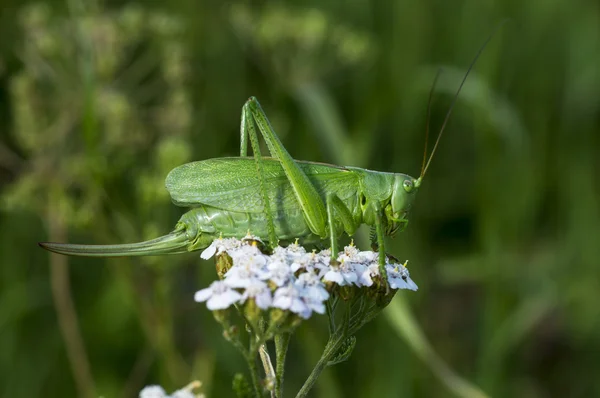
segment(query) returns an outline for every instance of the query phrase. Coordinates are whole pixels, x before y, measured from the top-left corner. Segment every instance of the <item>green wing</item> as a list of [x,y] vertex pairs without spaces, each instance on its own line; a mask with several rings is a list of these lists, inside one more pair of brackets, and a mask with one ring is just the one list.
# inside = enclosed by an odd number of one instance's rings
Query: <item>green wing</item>
[[[203,204],[229,211],[256,213],[263,212],[263,207],[260,192],[260,186],[254,159],[247,157],[233,157],[212,159],[185,164],[172,170],[166,178],[166,186],[174,203],[179,206],[192,207]],[[315,186],[323,199],[328,192],[334,192],[343,200],[356,195],[358,184],[358,174],[343,167],[319,163],[296,161]],[[278,160],[271,158],[263,158],[263,170],[266,188],[273,211],[300,209],[291,186]]]

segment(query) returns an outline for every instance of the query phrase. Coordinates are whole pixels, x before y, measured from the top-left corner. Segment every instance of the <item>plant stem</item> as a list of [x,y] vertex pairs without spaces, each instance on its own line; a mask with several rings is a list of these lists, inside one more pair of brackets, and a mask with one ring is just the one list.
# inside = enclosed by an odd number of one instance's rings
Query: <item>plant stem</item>
[[327,366],[333,355],[337,352],[345,338],[345,334],[339,331],[331,336],[323,352],[321,359],[317,363],[313,370],[296,396],[296,398],[301,398],[306,397],[322,372]]
[[[324,369],[332,358],[339,350],[346,339],[351,336],[366,323],[363,318],[370,315],[370,320],[382,309],[376,308],[368,312],[364,302],[365,296],[360,296],[354,298],[351,302],[347,304],[347,310],[344,316],[343,322],[336,328],[335,333],[331,333],[327,345],[326,345],[321,358],[316,365],[295,398],[303,398],[307,395]],[[360,300],[360,305],[356,314],[351,314],[352,309],[358,300]],[[334,314],[327,314],[331,316]]]
[[255,350],[251,349],[245,356],[247,362],[251,377],[254,391],[256,397],[258,398],[262,397],[261,388],[259,379],[257,365],[256,367],[255,354],[254,356]]
[[285,360],[289,343],[291,337],[291,333],[283,333],[275,335],[276,360],[275,395],[276,397],[281,398],[283,395],[283,388]]

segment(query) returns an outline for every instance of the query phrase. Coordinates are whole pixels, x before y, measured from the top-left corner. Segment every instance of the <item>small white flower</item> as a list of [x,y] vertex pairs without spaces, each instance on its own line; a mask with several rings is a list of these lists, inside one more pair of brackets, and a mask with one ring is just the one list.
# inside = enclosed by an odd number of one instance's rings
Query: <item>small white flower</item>
[[369,264],[368,268],[370,275],[371,279],[372,278],[380,276],[380,270],[378,262],[374,262],[370,264]]
[[249,298],[253,298],[255,301],[258,307],[264,310],[270,307],[273,301],[271,292],[266,283],[255,279],[252,283],[247,286],[243,294],[242,299],[242,303]]
[[306,268],[309,271],[311,271],[318,275],[321,279],[329,271],[331,259],[330,254],[330,249],[315,253],[310,253],[311,259],[311,266]]
[[349,259],[352,259],[356,257],[359,253],[359,251],[357,247],[352,244],[347,246],[346,247],[345,245],[343,254],[340,256],[345,256]]
[[314,255],[311,253],[304,253],[303,255],[299,255],[291,261],[290,269],[294,273],[301,269],[305,270],[309,270],[313,268],[315,264],[314,261]]
[[273,261],[267,267],[270,273],[269,279],[278,286],[282,286],[292,279],[293,275],[289,265],[287,263],[277,260]]
[[412,280],[409,275],[409,272],[405,265],[399,264],[386,264],[386,269],[388,276],[388,283],[392,289],[407,289],[415,291],[418,290],[418,286]]
[[288,264],[292,267],[292,272],[295,272],[302,267],[307,260],[306,255],[306,250],[296,242],[296,243],[291,244],[287,247],[276,247],[271,257],[273,261],[277,261]]
[[161,386],[157,385],[152,385],[144,387],[139,394],[139,398],[165,398],[168,396],[167,395],[165,391]]
[[236,288],[246,288],[254,279],[263,280],[267,280],[271,274],[266,268],[267,256],[260,254],[258,255],[252,255],[245,257],[241,257],[237,260],[229,271],[225,275],[224,281],[231,287]]
[[201,254],[201,258],[207,260],[214,256],[216,254],[220,254],[224,252],[228,252],[241,246],[241,241],[237,239],[233,238],[225,238],[220,237],[220,238],[214,240]]
[[262,278],[258,278],[256,273],[249,267],[243,266],[234,265],[225,275],[223,282],[232,288],[245,288],[251,284],[255,280],[259,280]]
[[207,301],[207,308],[210,310],[217,310],[224,309],[237,302],[242,298],[242,295],[230,287],[223,281],[215,281],[209,287],[196,292],[194,297],[195,301],[200,302]]
[[306,254],[306,249],[302,246],[298,244],[298,240],[295,241],[295,242],[286,247],[286,254],[290,257],[302,256],[302,255]]
[[[313,297],[304,297],[303,300],[305,304],[310,311],[313,311],[320,314],[324,314],[326,310],[325,304],[324,301],[320,301],[320,300]],[[308,316],[302,316],[306,319],[310,316],[310,312],[306,315]]]
[[369,251],[362,251],[357,254],[356,258],[361,262],[367,264],[378,261],[378,254],[377,252]]
[[257,246],[245,243],[240,246],[226,251],[235,262],[239,260],[252,258],[252,261],[261,261],[253,259],[256,257],[258,259],[267,257],[261,252]]
[[352,263],[348,262],[343,262],[338,265],[334,265],[330,266],[330,270],[325,274],[323,278],[325,281],[329,281],[334,282],[341,286],[357,283],[358,277],[355,271]]
[[311,315],[312,311],[301,298],[300,293],[295,285],[289,283],[288,285],[280,287],[275,291],[272,307],[291,311],[299,315],[304,319],[308,319]]
[[324,264],[328,266],[330,264],[331,260],[331,249],[326,249],[316,253],[316,257],[315,260],[316,262]]
[[273,253],[271,257],[272,259],[276,259],[282,261],[286,261],[287,255],[286,256],[287,250],[288,249],[280,246],[278,246],[273,249]]
[[357,277],[356,285],[360,287],[363,286],[370,287],[373,283],[371,276],[371,272],[369,268],[365,265],[361,263],[353,263],[353,267]]
[[302,297],[306,298],[310,298],[321,302],[327,300],[329,297],[329,292],[328,292],[318,276],[309,272],[307,272],[300,275],[294,283],[300,291]]
[[336,268],[332,266],[331,270],[326,273],[323,278],[324,281],[333,282],[341,286],[345,285],[346,284],[341,272],[340,273],[339,267],[335,266]]
[[294,284],[295,284],[299,292],[300,296],[308,308],[313,311],[321,314],[325,313],[325,307],[324,302],[330,297],[324,285],[317,276],[308,272],[300,275]]

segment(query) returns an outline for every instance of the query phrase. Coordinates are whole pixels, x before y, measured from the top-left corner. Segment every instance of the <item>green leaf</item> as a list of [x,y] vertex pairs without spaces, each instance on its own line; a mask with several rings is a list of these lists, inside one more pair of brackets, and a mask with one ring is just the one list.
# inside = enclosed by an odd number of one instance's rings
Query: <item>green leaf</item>
[[327,363],[327,366],[332,366],[340,363],[345,361],[349,359],[355,347],[356,343],[356,336],[351,336],[345,340],[341,347],[338,351],[334,358]]

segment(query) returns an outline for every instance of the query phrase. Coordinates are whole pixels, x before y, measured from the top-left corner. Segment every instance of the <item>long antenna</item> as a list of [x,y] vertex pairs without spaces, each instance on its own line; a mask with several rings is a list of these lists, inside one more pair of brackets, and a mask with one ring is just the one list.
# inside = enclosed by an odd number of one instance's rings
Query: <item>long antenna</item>
[[453,99],[445,118],[433,148],[430,156],[421,174],[420,179],[422,179],[427,171],[434,154],[437,148],[441,137],[444,131],[459,95],[468,76],[473,68],[479,57],[487,45],[492,38],[497,32],[509,19],[506,19],[499,24],[499,25],[488,37],[484,43],[478,51],[475,57],[470,64],[465,75],[462,80],[460,85]]
[[436,85],[440,75],[443,69],[439,68],[436,73],[434,80],[429,93],[428,104],[427,108],[426,131],[424,149],[423,160],[420,175],[423,176],[426,164],[427,157],[428,141],[430,122],[431,109],[433,94],[435,90]]

